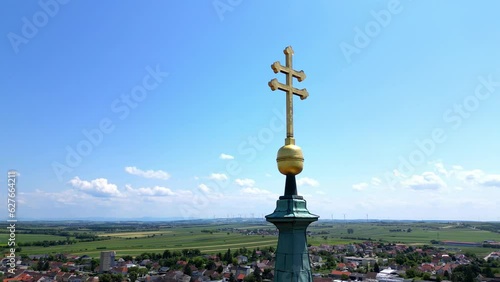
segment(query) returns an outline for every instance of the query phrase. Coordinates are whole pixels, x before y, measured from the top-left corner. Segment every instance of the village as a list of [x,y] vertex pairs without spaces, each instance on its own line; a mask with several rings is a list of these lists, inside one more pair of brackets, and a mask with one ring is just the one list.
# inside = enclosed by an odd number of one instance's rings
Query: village
[[[0,271],[4,271],[3,282],[111,282],[128,281],[132,282],[209,281],[239,281],[272,281],[274,274],[274,247],[263,249],[228,249],[225,253],[211,254],[202,254],[198,249],[188,249],[172,251],[166,250],[162,253],[144,253],[138,256],[121,256],[113,251],[102,251],[99,260],[86,255],[79,256],[62,254],[52,255],[35,255],[16,257],[16,271],[7,278],[8,259],[2,260]],[[413,246],[404,244],[368,242],[343,245],[324,245],[308,247],[310,264],[314,282],[352,281],[390,282],[419,280],[436,281],[464,281],[467,274],[477,281],[500,281],[498,275],[491,270],[500,266],[500,252],[492,252],[482,259],[469,252],[448,253],[433,246]]]

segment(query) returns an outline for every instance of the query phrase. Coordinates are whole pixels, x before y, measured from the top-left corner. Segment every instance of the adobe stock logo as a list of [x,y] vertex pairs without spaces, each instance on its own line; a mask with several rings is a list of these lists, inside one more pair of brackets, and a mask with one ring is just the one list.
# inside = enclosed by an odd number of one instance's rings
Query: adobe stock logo
[[227,12],[233,12],[235,8],[241,4],[243,0],[213,0],[212,4],[221,22],[224,20],[224,14]]
[[67,145],[65,148],[66,152],[64,162],[52,161],[52,170],[61,183],[65,174],[72,172],[76,168],[81,165],[85,158],[91,154],[104,140],[106,136],[112,133],[116,127],[116,120],[124,120],[129,117],[130,113],[140,105],[148,96],[151,93],[160,86],[168,75],[168,73],[161,71],[158,64],[155,68],[148,66],[145,69],[146,73],[143,77],[141,83],[136,85],[127,93],[123,93],[120,97],[113,100],[110,106],[111,111],[114,115],[114,118],[107,116],[102,118],[96,127],[88,130],[84,128],[81,132],[83,136],[74,146]]
[[473,93],[465,97],[458,103],[454,103],[453,107],[448,108],[443,114],[442,117],[446,127],[436,127],[430,132],[430,136],[421,140],[418,139],[413,142],[417,147],[406,156],[399,156],[397,168],[391,171],[387,171],[385,174],[386,183],[392,188],[396,188],[399,182],[399,178],[395,176],[394,171],[398,171],[404,178],[409,177],[416,172],[416,168],[424,164],[428,161],[429,157],[433,155],[437,149],[445,143],[451,130],[456,131],[461,127],[465,120],[471,117],[473,112],[477,111],[483,103],[488,99],[500,88],[500,80],[496,80],[491,73],[486,76],[479,76]]
[[50,18],[54,18],[60,10],[60,5],[68,4],[69,0],[41,0],[37,3],[41,9],[35,12],[30,18],[24,17],[23,16],[21,20],[23,24],[19,34],[12,32],[8,32],[7,36],[14,51],[17,55],[19,52],[19,48],[21,44],[28,44],[30,40],[34,38],[38,33],[40,29],[46,26],[49,22]]
[[403,8],[399,0],[392,0],[387,3],[387,7],[377,12],[373,10],[370,12],[372,19],[365,24],[363,30],[357,26],[354,27],[355,34],[353,40],[353,45],[344,41],[339,44],[341,50],[344,57],[348,64],[351,64],[353,54],[360,54],[362,50],[366,48],[371,44],[373,39],[380,35],[383,29],[389,26],[392,21],[393,15],[396,15],[402,12]]

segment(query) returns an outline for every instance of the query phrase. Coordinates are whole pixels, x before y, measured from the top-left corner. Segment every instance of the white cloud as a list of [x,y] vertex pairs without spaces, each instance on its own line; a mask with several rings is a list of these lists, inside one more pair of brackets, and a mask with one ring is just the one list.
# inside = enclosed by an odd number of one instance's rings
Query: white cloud
[[435,190],[446,187],[447,185],[440,177],[433,172],[425,172],[421,175],[414,175],[409,178],[405,180],[401,181],[403,187],[412,189],[417,190],[424,190],[426,189]]
[[220,173],[212,173],[209,177],[209,179],[214,180],[228,180],[228,176],[226,174]]
[[449,173],[445,168],[443,163],[441,162],[438,162],[434,163],[435,170],[440,174],[447,176],[449,175]]
[[122,195],[115,184],[109,183],[107,179],[103,178],[99,178],[89,181],[82,180],[78,177],[75,177],[68,182],[68,183],[83,192],[93,196],[100,197],[118,197]]
[[481,181],[479,180],[485,176],[485,174],[482,170],[476,169],[473,170],[469,170],[469,171],[464,170],[458,171],[457,176],[458,179],[466,182],[473,183],[477,183]]
[[371,184],[375,186],[379,186],[382,182],[379,178],[375,177],[373,177],[371,181]]
[[396,169],[393,170],[393,175],[397,177],[404,177],[402,178],[406,177],[405,175],[400,172]]
[[319,186],[319,182],[316,180],[311,178],[305,177],[297,179],[297,185],[300,186],[308,186],[315,187]]
[[238,185],[242,187],[248,186],[246,187],[251,187],[255,185],[255,181],[252,179],[247,178],[243,179],[236,179],[235,182]]
[[254,187],[248,187],[240,190],[240,191],[242,194],[257,195],[266,195],[271,194],[271,192],[267,190],[263,189],[261,189]]
[[500,188],[500,175],[496,174],[498,175],[489,175],[485,176],[483,180],[481,180],[481,184],[485,186],[489,186],[496,187]]
[[155,186],[151,188],[149,187],[143,187],[136,189],[135,190],[139,196],[172,196],[176,194],[169,188],[159,186]]
[[198,187],[201,191],[206,193],[210,192],[210,188],[206,185],[202,183],[202,185],[201,183]]
[[369,186],[368,183],[364,182],[363,182],[361,183],[360,183],[352,185],[352,189],[359,191],[365,190]]
[[125,171],[130,174],[140,176],[146,178],[162,179],[165,180],[170,178],[170,176],[167,172],[160,170],[146,170],[146,171],[139,169],[136,167],[125,167]]
[[219,157],[221,159],[226,160],[230,160],[234,159],[234,156],[227,154],[221,153]]

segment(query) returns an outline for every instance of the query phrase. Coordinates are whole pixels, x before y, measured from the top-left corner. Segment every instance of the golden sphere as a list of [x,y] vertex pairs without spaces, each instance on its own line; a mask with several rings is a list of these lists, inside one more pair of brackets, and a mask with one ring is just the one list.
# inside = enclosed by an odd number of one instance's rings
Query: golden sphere
[[278,152],[277,156],[277,160],[278,168],[281,173],[285,175],[296,175],[300,173],[303,169],[303,165],[304,159],[302,151],[300,147],[293,144],[289,144],[281,147]]

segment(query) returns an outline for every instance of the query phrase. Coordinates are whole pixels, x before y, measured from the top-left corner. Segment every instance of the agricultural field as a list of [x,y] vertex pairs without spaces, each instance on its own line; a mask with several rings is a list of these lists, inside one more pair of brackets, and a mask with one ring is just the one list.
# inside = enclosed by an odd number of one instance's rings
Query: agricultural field
[[[41,245],[21,246],[21,254],[55,254],[60,253],[98,257],[102,250],[115,250],[118,256],[130,255],[134,256],[146,252],[154,252],[161,253],[165,250],[199,249],[203,253],[213,253],[224,252],[229,248],[235,249],[244,247],[248,249],[276,246],[278,237],[274,225],[258,219],[251,221],[229,221],[219,220],[172,222],[130,222],[126,223],[82,222],[73,223],[57,222],[48,224],[34,222],[18,223],[22,227],[16,235],[16,243],[31,243],[45,241],[61,241],[56,245]],[[320,221],[312,224],[308,229],[308,241],[309,245],[332,244],[346,244],[369,240],[380,241],[386,243],[402,243],[416,245],[431,245],[431,240],[444,241],[482,242],[486,240],[500,241],[500,224],[469,223],[465,224],[429,222],[350,222]],[[490,248],[476,247],[460,247],[464,251],[471,251],[481,256],[495,250]],[[0,225],[0,246],[5,247],[8,237],[7,229]],[[458,247],[442,246],[451,251],[459,249]]]

